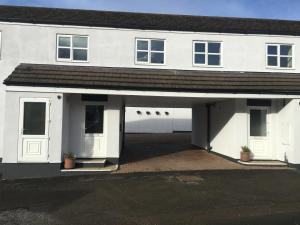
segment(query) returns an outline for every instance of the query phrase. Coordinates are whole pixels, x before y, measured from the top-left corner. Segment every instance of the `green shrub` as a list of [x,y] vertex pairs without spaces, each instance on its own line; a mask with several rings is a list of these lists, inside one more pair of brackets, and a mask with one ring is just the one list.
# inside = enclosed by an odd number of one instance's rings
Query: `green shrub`
[[72,153],[67,153],[65,154],[64,155],[65,160],[66,159],[70,159],[74,160],[75,159],[75,155]]
[[241,149],[242,147],[242,152],[251,152],[251,151],[248,146],[242,146]]

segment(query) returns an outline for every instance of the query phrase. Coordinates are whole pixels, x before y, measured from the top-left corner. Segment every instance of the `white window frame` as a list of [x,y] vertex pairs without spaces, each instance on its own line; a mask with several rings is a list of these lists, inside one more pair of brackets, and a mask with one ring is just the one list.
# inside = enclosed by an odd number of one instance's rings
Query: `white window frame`
[[[135,64],[152,65],[166,65],[166,41],[165,39],[151,38],[136,38],[135,41]],[[163,41],[164,43],[164,51],[159,51],[151,50],[151,41],[154,41],[152,40],[159,41]],[[163,53],[164,59],[164,63],[151,63],[151,53]],[[147,52],[148,54],[148,61],[146,62],[142,62],[137,60],[138,51],[139,52]],[[137,49],[137,45],[138,41],[147,41],[148,43],[148,50],[139,50]]]
[[[68,62],[73,62],[84,63],[89,62],[89,36],[87,35],[73,35],[61,34],[57,34],[56,47],[56,59],[57,61]],[[87,60],[74,60],[73,57],[73,50],[76,49],[87,50]],[[87,46],[86,48],[78,47],[73,47],[73,38],[75,37],[86,37],[87,39]],[[59,58],[59,48],[70,49],[70,58]],[[66,37],[70,38],[70,47],[60,46],[59,45],[59,38],[62,37]]]
[[[218,68],[223,67],[223,42],[221,41],[200,41],[197,40],[193,41],[193,66],[204,67],[216,67]],[[208,53],[208,44],[211,43],[216,43],[220,44],[220,52],[218,53]],[[220,57],[220,64],[218,65],[209,65],[208,62],[208,56],[210,55],[219,55]],[[199,63],[195,63],[195,55],[197,54],[204,54],[205,56],[205,63],[203,64]],[[195,47],[197,43],[204,44],[205,44],[205,52],[196,52],[196,48]]]
[[[265,52],[265,56],[266,68],[271,69],[287,70],[291,70],[295,69],[295,49],[294,44],[288,43],[266,43]],[[288,45],[292,47],[292,55],[290,56],[280,55],[280,46],[283,45]],[[292,57],[292,67],[281,67],[280,64],[280,58],[282,57]],[[277,58],[277,66],[272,66],[268,65],[268,56],[278,57]],[[276,46],[278,55],[268,54],[268,47],[271,46]]]

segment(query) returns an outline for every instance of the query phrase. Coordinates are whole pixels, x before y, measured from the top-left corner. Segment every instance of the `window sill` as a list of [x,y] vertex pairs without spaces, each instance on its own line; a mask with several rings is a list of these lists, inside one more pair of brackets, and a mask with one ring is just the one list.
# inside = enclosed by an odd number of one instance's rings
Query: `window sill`
[[289,71],[296,70],[296,68],[295,67],[289,68],[277,67],[273,67],[267,66],[266,69],[273,70],[277,70],[286,71],[284,70]]
[[56,59],[56,62],[73,63],[89,63],[89,60],[85,61],[75,60],[68,60],[60,59]]
[[162,64],[156,63],[149,63],[135,62],[135,65],[139,65],[152,66],[166,66],[167,64],[166,63]]
[[193,64],[193,67],[208,68],[224,68],[224,66],[222,65],[207,65],[197,64]]

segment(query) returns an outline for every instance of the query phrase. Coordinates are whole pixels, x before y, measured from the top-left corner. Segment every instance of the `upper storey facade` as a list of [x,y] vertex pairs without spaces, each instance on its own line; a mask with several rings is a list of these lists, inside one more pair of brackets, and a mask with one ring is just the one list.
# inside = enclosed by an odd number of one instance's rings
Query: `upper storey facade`
[[0,68],[7,68],[9,74],[19,63],[71,65],[89,66],[120,67],[154,68],[165,69],[194,70],[271,72],[300,73],[300,22],[292,21],[284,21],[226,18],[146,14],[54,9],[0,6],[0,13],[1,51]]

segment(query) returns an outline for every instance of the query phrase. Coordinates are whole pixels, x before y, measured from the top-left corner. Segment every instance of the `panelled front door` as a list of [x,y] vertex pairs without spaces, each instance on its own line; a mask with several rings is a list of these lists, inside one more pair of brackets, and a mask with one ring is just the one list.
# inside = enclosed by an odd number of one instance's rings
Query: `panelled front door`
[[79,157],[86,158],[97,158],[101,157],[101,152],[103,151],[104,147],[104,137],[103,133],[104,117],[104,107],[103,105],[91,104],[87,104],[89,105],[85,105],[85,123],[84,138],[83,149]]
[[19,132],[18,159],[19,162],[48,162],[48,154],[49,136],[48,132],[49,120],[49,100],[41,98],[26,98],[20,100],[20,109]]
[[256,159],[270,159],[269,144],[269,108],[267,107],[253,107],[249,108],[249,146],[253,154],[253,158]]

